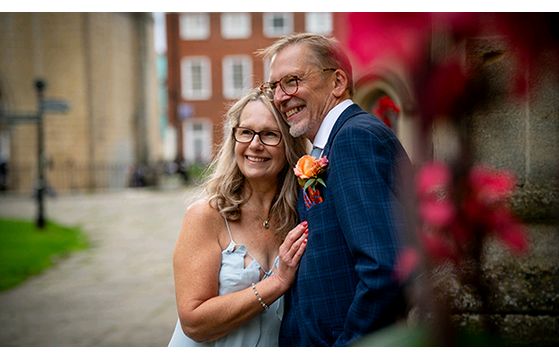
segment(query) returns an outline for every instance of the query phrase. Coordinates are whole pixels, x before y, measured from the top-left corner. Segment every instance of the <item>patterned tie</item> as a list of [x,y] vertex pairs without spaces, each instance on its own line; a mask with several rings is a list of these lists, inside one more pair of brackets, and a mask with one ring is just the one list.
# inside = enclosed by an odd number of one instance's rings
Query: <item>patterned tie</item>
[[314,146],[310,154],[312,156],[317,159],[320,157],[322,150],[321,148]]

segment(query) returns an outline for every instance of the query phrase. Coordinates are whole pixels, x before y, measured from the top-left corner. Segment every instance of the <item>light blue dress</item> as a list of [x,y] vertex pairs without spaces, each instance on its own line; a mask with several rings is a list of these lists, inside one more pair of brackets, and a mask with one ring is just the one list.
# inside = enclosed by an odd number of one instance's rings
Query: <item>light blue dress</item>
[[[168,347],[192,347],[213,346],[220,347],[243,346],[251,347],[258,346],[278,346],[278,339],[280,326],[283,313],[283,295],[266,310],[237,329],[214,341],[200,343],[193,340],[185,335],[178,320]],[[238,245],[234,242],[228,222],[225,220],[230,239],[230,243],[222,253],[221,269],[219,275],[219,296],[252,287],[251,283],[259,283],[261,271],[264,273],[263,279],[272,275],[274,269],[278,269],[279,257],[276,258],[271,269],[267,271],[248,253],[245,245]],[[253,260],[245,267],[245,259],[247,255]]]

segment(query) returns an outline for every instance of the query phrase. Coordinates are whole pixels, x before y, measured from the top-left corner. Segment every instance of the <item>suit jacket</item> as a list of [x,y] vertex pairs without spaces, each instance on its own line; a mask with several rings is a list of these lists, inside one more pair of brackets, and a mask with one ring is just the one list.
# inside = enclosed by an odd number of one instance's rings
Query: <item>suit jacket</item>
[[405,300],[402,289],[394,277],[394,266],[399,246],[399,234],[405,232],[402,205],[398,198],[397,180],[398,166],[410,166],[409,160],[396,136],[379,120],[354,104],[344,111],[334,125],[323,153],[330,160],[325,176],[326,187],[319,187],[324,201],[306,209],[300,192],[298,207],[300,218],[308,221],[309,237],[306,251],[301,260],[295,283],[285,295],[285,311],[280,333],[279,346],[338,346],[347,345],[364,335],[392,323],[405,312]]

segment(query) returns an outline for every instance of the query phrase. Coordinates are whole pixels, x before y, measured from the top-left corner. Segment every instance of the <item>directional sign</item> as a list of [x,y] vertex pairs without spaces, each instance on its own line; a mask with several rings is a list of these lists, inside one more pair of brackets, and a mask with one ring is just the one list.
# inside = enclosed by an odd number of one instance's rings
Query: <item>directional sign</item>
[[36,196],[38,208],[36,222],[37,227],[41,229],[45,227],[46,223],[44,204],[44,194],[46,190],[45,160],[43,119],[44,113],[66,113],[70,107],[66,101],[57,99],[44,99],[44,92],[46,88],[46,82],[41,79],[37,79],[34,83],[36,91],[38,108],[36,113],[20,113],[6,114],[0,107],[0,122],[7,122],[11,124],[26,122],[35,122],[37,126],[37,163],[38,167],[37,174],[38,177],[37,182]]
[[21,113],[19,114],[10,114],[2,116],[0,116],[0,122],[16,123],[27,122],[36,122],[40,119],[37,113]]
[[63,113],[68,111],[69,110],[69,106],[67,102],[63,100],[51,99],[46,99],[42,101],[43,110],[46,112],[54,112]]

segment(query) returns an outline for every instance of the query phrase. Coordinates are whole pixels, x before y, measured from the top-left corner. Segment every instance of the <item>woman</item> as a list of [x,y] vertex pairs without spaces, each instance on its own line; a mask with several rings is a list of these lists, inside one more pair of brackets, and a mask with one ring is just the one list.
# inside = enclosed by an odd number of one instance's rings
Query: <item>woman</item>
[[288,128],[271,102],[260,90],[254,89],[231,107],[226,116],[224,141],[212,166],[213,172],[205,186],[208,197],[192,204],[186,211],[174,255],[174,268],[176,296],[179,319],[169,346],[277,346],[279,330],[283,309],[281,297],[292,283],[301,257],[306,247],[307,233],[306,223],[297,224],[296,205],[297,182],[291,170],[299,157],[305,153],[305,140],[291,138]]

